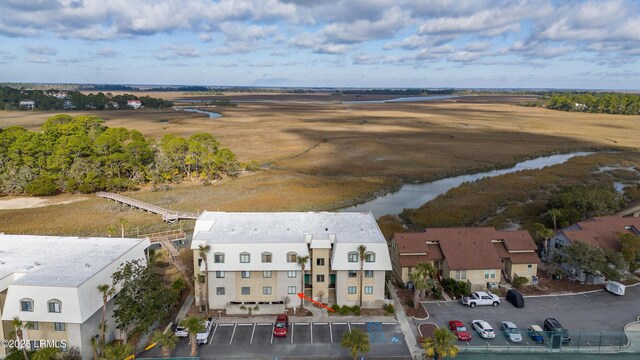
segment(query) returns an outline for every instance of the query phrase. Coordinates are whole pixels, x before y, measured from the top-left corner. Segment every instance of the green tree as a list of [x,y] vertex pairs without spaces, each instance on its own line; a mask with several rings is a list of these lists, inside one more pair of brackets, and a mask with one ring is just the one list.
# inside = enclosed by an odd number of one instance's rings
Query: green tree
[[360,282],[359,291],[359,306],[362,307],[363,289],[364,268],[364,264],[366,257],[366,246],[361,244],[357,247],[357,251],[359,256],[360,263],[359,284]]
[[165,288],[156,274],[140,259],[126,261],[112,276],[112,286],[120,289],[115,301],[114,317],[119,328],[125,331],[132,330],[136,332],[146,332],[154,322],[163,319],[178,300],[175,292],[170,288]]
[[[298,256],[297,259],[297,265],[300,266],[301,270],[301,282],[302,286],[300,291],[304,296],[305,292],[305,272],[306,264],[309,260],[309,256]],[[304,303],[304,299],[302,296],[300,299],[301,303],[300,304],[300,308],[302,311]]]
[[552,208],[547,211],[547,214],[551,217],[553,224],[554,231],[555,230],[557,230],[557,219],[562,216],[562,212],[558,209],[556,209]]
[[456,340],[456,336],[446,328],[439,328],[434,331],[433,337],[427,338],[422,345],[426,352],[426,357],[436,359],[442,359],[448,357],[456,357],[460,349],[455,344]]
[[362,354],[366,353],[370,351],[370,344],[368,335],[363,331],[359,329],[355,328],[350,332],[346,332],[341,341],[341,346],[349,349],[354,360],[358,359],[357,358],[358,354]]
[[191,316],[184,319],[180,324],[185,327],[189,335],[190,342],[191,348],[190,356],[193,357],[197,356],[197,333],[206,331],[205,322],[202,318]]
[[635,235],[630,233],[619,233],[618,237],[620,244],[620,252],[626,261],[631,272],[635,272],[639,267],[638,261],[640,258],[640,236]]
[[204,284],[205,290],[200,294],[204,293],[203,300],[204,305],[207,315],[209,311],[208,302],[208,297],[209,293],[208,280],[209,277],[207,256],[211,248],[210,245],[199,245],[199,253],[200,257],[204,263],[205,267]]
[[594,274],[602,271],[607,264],[606,257],[601,249],[579,241],[575,241],[564,248],[567,263],[581,270],[586,274]]
[[106,360],[123,360],[132,355],[133,355],[133,348],[131,345],[124,343],[112,343],[107,345],[105,349],[104,358]]
[[100,354],[104,354],[106,341],[105,335],[106,331],[106,321],[107,305],[109,297],[113,296],[115,292],[115,288],[107,284],[102,284],[97,286],[97,290],[101,293],[103,298],[102,315],[102,319],[100,325],[101,336],[100,337]]
[[409,276],[414,288],[414,299],[413,301],[415,310],[419,308],[421,292],[426,289],[427,285],[426,278],[425,280],[426,275],[424,272],[418,271],[412,271]]
[[54,360],[58,359],[61,352],[61,350],[56,347],[43,347],[34,352],[31,358],[33,360]]
[[618,211],[624,203],[622,196],[616,192],[613,186],[605,186],[598,184],[594,185],[581,185],[564,187],[556,191],[551,195],[547,206],[549,210],[554,209],[558,211],[557,218],[563,226],[596,216],[609,215]]
[[[18,340],[21,342],[24,340],[23,335],[23,329],[29,329],[33,327],[32,323],[27,322],[25,323],[20,320],[18,316],[17,316],[13,318],[12,323],[15,329],[15,334]],[[22,349],[23,355],[25,360],[29,360],[28,352],[27,351],[26,347],[22,347]]]
[[169,358],[172,349],[174,349],[177,344],[178,339],[173,332],[169,331],[163,332],[159,331],[155,331],[151,340],[156,343],[162,347],[162,353],[164,358]]

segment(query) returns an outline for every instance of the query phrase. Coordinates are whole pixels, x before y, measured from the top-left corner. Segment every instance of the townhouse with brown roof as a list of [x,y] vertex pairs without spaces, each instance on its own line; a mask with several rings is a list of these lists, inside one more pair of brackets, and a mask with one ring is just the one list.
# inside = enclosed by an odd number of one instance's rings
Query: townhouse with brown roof
[[540,262],[536,252],[537,248],[529,233],[523,230],[515,231],[500,231],[490,227],[462,227],[460,228],[428,228],[425,232],[415,233],[395,233],[391,241],[391,259],[394,274],[398,280],[407,283],[414,266],[419,263],[430,263],[441,273],[444,278],[452,278],[458,280],[466,280],[470,285],[472,291],[485,290],[489,283],[498,283],[503,280],[509,281],[517,275],[529,279],[537,274],[537,269]]
[[[562,259],[564,254],[562,249],[567,246],[577,241],[593,246],[612,250],[616,252],[620,252],[619,233],[630,233],[640,236],[640,217],[605,216],[588,219],[558,230],[550,240],[548,245],[549,259]],[[600,277],[587,279],[584,273],[580,269],[576,269],[567,264],[560,265],[567,272],[574,276],[581,281],[586,281],[592,283],[599,283],[605,280]]]

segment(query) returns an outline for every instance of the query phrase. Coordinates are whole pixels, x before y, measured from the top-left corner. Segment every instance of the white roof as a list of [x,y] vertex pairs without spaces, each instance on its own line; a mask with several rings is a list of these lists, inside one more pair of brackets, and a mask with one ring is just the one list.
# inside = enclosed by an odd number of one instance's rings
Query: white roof
[[[23,321],[51,321],[77,323],[82,323],[102,306],[102,296],[97,289],[98,284],[111,284],[111,276],[121,264],[129,260],[145,258],[144,250],[149,246],[149,239],[113,238],[90,238],[22,235],[0,235],[0,291],[8,289],[5,303],[2,313],[2,320],[9,320],[18,315]],[[58,314],[48,313],[46,302],[54,298],[62,302],[62,312]],[[34,301],[34,312],[21,312],[19,301],[25,297]]]
[[[195,250],[201,245],[208,244],[211,248],[210,255],[220,252],[225,254],[225,264],[213,264],[213,256],[208,256],[207,260],[210,270],[300,270],[296,263],[286,263],[286,252],[294,251],[303,257],[309,255],[309,248],[330,248],[333,243],[331,266],[333,270],[359,270],[359,263],[347,263],[347,253],[356,249],[361,244],[366,246],[368,251],[376,252],[376,261],[372,263],[365,263],[365,270],[392,270],[386,241],[379,228],[371,212],[273,212],[262,213],[244,212],[203,212],[196,222],[191,248]],[[260,254],[267,251],[273,254],[272,263],[262,264]],[[238,262],[240,252],[248,252],[251,256],[250,264]]]

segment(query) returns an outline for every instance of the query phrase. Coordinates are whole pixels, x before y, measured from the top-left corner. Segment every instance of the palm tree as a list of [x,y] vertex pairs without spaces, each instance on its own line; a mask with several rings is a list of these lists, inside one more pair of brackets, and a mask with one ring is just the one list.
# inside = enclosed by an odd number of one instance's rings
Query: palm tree
[[363,331],[359,329],[355,328],[350,332],[346,332],[341,342],[342,346],[350,349],[353,359],[356,360],[359,353],[366,353],[370,351],[370,345],[368,335]]
[[420,296],[422,297],[426,296],[427,290],[434,286],[434,279],[436,275],[436,270],[434,266],[430,263],[419,263],[415,265],[414,271],[416,270],[424,274],[423,280],[424,284],[420,292]]
[[[301,292],[304,296],[305,291],[305,287],[304,289],[305,283],[304,279],[305,275],[305,270],[306,264],[309,259],[309,256],[298,256],[297,259],[297,263],[301,268],[301,276],[302,280],[301,281],[302,285]],[[302,297],[301,296],[301,300],[300,309],[302,310],[304,302],[304,298]]]
[[133,348],[131,345],[124,343],[113,343],[106,346],[105,351],[103,358],[107,360],[123,360],[132,355],[133,353]]
[[197,333],[205,331],[205,326],[204,321],[202,318],[191,316],[183,320],[181,323],[186,329],[189,335],[190,342],[191,346],[191,357],[197,357]]
[[57,359],[61,351],[56,347],[44,347],[39,349],[32,355],[32,360],[53,360]]
[[99,337],[92,336],[90,339],[90,343],[92,348],[93,356],[93,360],[99,360],[99,357],[98,350],[100,342]]
[[[21,342],[23,341],[23,329],[28,329],[32,327],[33,326],[30,322],[24,323],[20,320],[18,316],[16,316],[15,318],[14,316],[12,323],[15,329],[15,333],[18,340]],[[26,347],[22,347],[23,357],[24,355],[25,360],[29,360],[28,353]]]
[[98,291],[102,292],[103,298],[102,317],[102,321],[100,324],[100,328],[101,334],[99,346],[100,354],[104,354],[104,349],[106,342],[105,334],[106,332],[106,322],[107,304],[110,296],[112,296],[115,292],[115,288],[114,288],[108,284],[102,284],[97,286]]
[[164,332],[157,331],[153,334],[152,341],[158,344],[162,347],[162,353],[164,358],[170,357],[171,350],[176,346],[178,339],[173,332],[168,331]]
[[455,344],[456,340],[456,336],[446,328],[439,328],[434,331],[433,337],[427,338],[422,345],[426,352],[426,356],[429,358],[439,359],[449,357],[454,357],[458,354],[459,350]]
[[119,218],[119,221],[121,229],[121,237],[124,238],[125,236],[125,228],[128,224],[128,220],[125,218]]
[[553,222],[554,230],[557,230],[557,219],[562,216],[562,212],[560,210],[553,208],[547,211],[548,215],[551,216]]
[[362,244],[357,247],[358,255],[359,253],[360,265],[360,279],[359,300],[359,306],[362,307],[363,288],[364,268],[364,263],[366,256],[366,246]]
[[415,310],[419,307],[420,298],[422,291],[427,288],[427,282],[425,276],[427,275],[422,271],[414,269],[409,276],[414,288],[414,299],[413,301]]
[[204,300],[205,310],[208,315],[209,310],[208,305],[208,271],[207,254],[210,250],[211,249],[210,245],[201,245],[203,244],[199,245],[199,254],[205,266],[205,271],[204,284],[205,288],[204,295]]

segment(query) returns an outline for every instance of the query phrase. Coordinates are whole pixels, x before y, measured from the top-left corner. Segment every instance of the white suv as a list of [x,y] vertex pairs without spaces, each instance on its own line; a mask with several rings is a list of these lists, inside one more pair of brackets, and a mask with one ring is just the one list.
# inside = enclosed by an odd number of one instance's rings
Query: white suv
[[473,308],[477,305],[488,305],[497,306],[500,304],[500,300],[498,296],[494,294],[485,292],[473,292],[470,296],[462,298],[460,301],[463,305],[466,305]]

